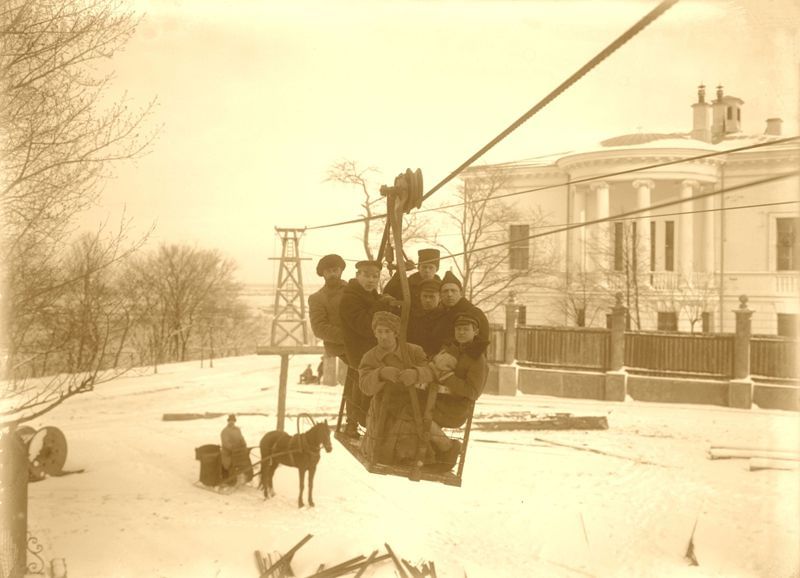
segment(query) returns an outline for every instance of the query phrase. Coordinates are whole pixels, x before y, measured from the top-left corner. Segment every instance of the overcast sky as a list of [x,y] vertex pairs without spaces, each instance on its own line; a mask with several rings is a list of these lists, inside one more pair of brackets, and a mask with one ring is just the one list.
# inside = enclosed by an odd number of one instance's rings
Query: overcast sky
[[[245,283],[274,281],[273,257],[281,254],[274,228],[311,226],[359,216],[359,192],[324,181],[328,166],[345,157],[380,169],[374,180],[375,189],[408,167],[422,169],[428,189],[517,118],[656,5],[657,1],[486,1],[284,2],[257,0],[139,0],[133,7],[145,15],[133,40],[111,61],[116,72],[115,89],[126,92],[133,105],[159,99],[153,124],[164,124],[148,156],[119,169],[104,191],[100,206],[85,216],[87,227],[118,216],[123,207],[140,233],[156,223],[151,243],[184,242],[218,250],[239,262],[239,277]],[[683,0],[497,146],[483,161],[506,161],[577,148],[611,136],[638,131],[689,131],[697,87],[703,81],[712,95],[717,84],[744,100],[743,131],[761,134],[767,117],[784,118],[784,134],[798,134],[798,33],[800,10],[793,0],[738,0],[706,2]],[[312,275],[316,256],[333,251],[358,259],[357,226],[307,232],[300,247],[311,259],[303,274]],[[430,200],[446,201],[446,188]]]

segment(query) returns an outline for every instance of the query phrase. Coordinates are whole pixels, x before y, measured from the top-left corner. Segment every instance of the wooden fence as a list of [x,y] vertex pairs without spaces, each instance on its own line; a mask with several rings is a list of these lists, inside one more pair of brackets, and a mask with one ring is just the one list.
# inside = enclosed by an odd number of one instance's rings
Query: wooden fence
[[691,334],[672,332],[625,332],[624,365],[629,369],[668,374],[691,374],[730,379],[733,373],[734,334]]
[[751,347],[750,351],[751,373],[753,375],[784,379],[798,377],[797,355],[798,341],[776,336],[752,336],[750,343]]
[[[719,379],[733,378],[735,334],[694,334],[674,332],[624,332],[624,366],[630,371],[660,375],[695,376]],[[545,367],[557,367],[605,371],[610,367],[611,331],[606,329],[545,326],[519,326],[516,330],[516,360],[521,363]],[[755,376],[777,379],[798,379],[797,340],[774,336],[752,336],[750,340],[750,373]],[[493,325],[488,356],[490,361],[502,363],[505,341],[503,328]]]
[[610,331],[606,329],[582,328],[568,328],[544,326],[519,326],[517,330],[516,361],[539,366],[555,366],[569,368],[604,370],[609,364]]

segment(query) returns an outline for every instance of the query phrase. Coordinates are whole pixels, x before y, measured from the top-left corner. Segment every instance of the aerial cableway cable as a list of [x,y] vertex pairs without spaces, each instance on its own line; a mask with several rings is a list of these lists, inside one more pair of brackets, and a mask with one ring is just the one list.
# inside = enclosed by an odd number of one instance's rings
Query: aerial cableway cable
[[[557,97],[578,80],[590,71],[678,2],[678,0],[663,0],[662,2],[579,69],[530,109],[470,157],[422,196],[424,201],[458,175],[462,171],[492,148]],[[364,221],[364,219],[355,219],[357,220],[305,228],[310,230]],[[388,232],[388,227],[385,232],[381,247],[386,243]],[[384,218],[386,214],[372,217],[375,218]]]
[[718,190],[708,192],[693,196],[669,201],[629,211],[612,216],[570,224],[554,230],[543,232],[510,241],[501,242],[449,255],[450,258],[483,251],[537,238],[560,233],[584,227],[623,219],[669,206],[697,200],[713,196],[727,193],[800,175],[800,171],[793,171],[787,173]]
[[[608,178],[645,171],[678,164],[691,162],[766,147],[778,145],[800,140],[800,136],[792,136],[785,138],[718,151],[711,152],[684,158],[661,162],[572,180],[568,183],[557,183],[503,194],[492,197],[489,202],[515,196],[559,188],[569,185],[571,186]],[[307,227],[306,230],[313,230],[358,223],[362,224],[366,220],[373,220],[385,218],[387,214],[379,214],[369,217],[363,217],[322,225]],[[415,214],[440,211],[453,208],[459,208],[464,206],[464,201],[448,205],[415,210]]]

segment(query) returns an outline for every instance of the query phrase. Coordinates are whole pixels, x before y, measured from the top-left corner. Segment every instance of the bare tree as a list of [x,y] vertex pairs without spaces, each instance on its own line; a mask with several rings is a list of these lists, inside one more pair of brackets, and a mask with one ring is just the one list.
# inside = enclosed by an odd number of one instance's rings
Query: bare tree
[[[329,168],[325,180],[329,182],[336,182],[353,186],[358,190],[361,196],[361,201],[360,205],[364,219],[362,232],[360,237],[366,258],[370,260],[375,260],[387,219],[375,217],[385,213],[386,205],[386,199],[378,193],[380,185],[373,180],[380,174],[375,167],[361,167],[355,160],[343,159],[332,164]],[[404,243],[427,238],[427,227],[425,222],[412,213],[404,217],[403,238]],[[386,256],[391,259],[392,253],[387,251]]]
[[[71,348],[77,338],[80,354],[73,358],[76,366],[92,367],[91,350],[99,343],[89,343],[100,336],[69,336],[62,330],[65,316],[74,315],[73,306],[90,311],[90,302],[70,298],[77,286],[118,260],[120,235],[115,251],[91,262],[86,270],[69,269],[75,258],[64,251],[75,230],[75,217],[93,203],[114,162],[137,157],[145,151],[154,136],[141,131],[153,107],[152,102],[137,113],[129,111],[126,101],[116,102],[109,96],[109,76],[96,73],[132,35],[139,21],[116,0],[8,0],[0,5],[0,158],[4,159],[0,182],[0,258],[3,280],[2,310],[6,331],[0,339],[12,392],[29,387],[15,380],[63,366],[63,359],[34,371],[31,356],[43,361]],[[92,370],[62,381],[60,394],[50,379],[38,384],[48,392],[35,406],[24,406],[38,415],[54,399],[90,389],[98,377]]]
[[[488,313],[500,305],[510,291],[519,292],[546,284],[553,269],[555,256],[553,239],[549,237],[533,240],[527,238],[547,225],[546,215],[537,207],[526,211],[496,197],[507,190],[509,172],[501,168],[483,168],[471,175],[458,190],[459,207],[444,209],[448,217],[458,225],[461,255],[453,261],[463,281],[465,298]],[[439,243],[446,252],[452,255],[458,251]]]

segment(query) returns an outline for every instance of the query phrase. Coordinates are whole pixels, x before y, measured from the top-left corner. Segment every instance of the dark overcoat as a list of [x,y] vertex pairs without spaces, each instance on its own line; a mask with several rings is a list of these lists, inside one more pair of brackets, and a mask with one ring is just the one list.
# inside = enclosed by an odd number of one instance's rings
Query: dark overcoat
[[345,355],[345,350],[343,332],[341,327],[340,310],[340,303],[344,289],[348,283],[339,279],[331,283],[327,283],[318,291],[310,295],[308,299],[310,320],[312,331],[317,338],[322,339],[326,354],[330,355],[341,356]]

